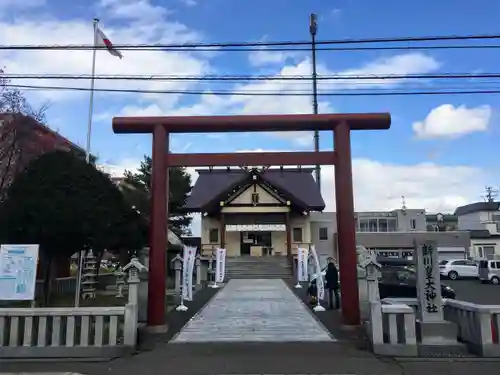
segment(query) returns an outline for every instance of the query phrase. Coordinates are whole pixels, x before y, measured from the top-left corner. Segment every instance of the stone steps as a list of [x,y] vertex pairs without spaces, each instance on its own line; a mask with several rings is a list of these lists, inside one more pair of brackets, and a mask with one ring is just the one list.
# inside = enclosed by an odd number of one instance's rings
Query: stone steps
[[227,280],[249,279],[277,279],[290,280],[292,279],[292,275],[285,275],[281,276],[273,274],[274,275],[265,275],[259,274],[261,275],[227,275]]
[[228,258],[226,265],[226,275],[227,279],[290,279],[292,276],[292,269],[286,257],[237,257],[235,258]]

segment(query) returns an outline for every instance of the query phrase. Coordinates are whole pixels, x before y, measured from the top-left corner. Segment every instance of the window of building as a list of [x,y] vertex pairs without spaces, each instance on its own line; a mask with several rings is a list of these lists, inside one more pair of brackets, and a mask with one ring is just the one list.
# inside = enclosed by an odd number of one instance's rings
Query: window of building
[[210,229],[209,234],[209,242],[212,243],[218,243],[219,241],[219,230],[216,228],[212,228],[214,229]]
[[378,220],[376,219],[369,219],[369,232],[378,232]]
[[368,220],[359,220],[359,231],[362,232],[368,232]]
[[292,241],[295,242],[302,242],[303,240],[302,232],[302,228],[298,227],[294,228],[293,227],[292,236]]
[[320,228],[319,229],[319,239],[323,241],[329,240],[328,239],[328,228],[324,227]]
[[411,219],[410,222],[410,229],[414,229],[412,230],[416,229],[416,221],[415,219]]
[[397,219],[388,219],[388,232],[396,232],[398,227],[397,224]]
[[478,258],[488,259],[492,259],[494,257],[495,251],[495,246],[491,245],[482,245],[480,246],[476,246]]
[[388,224],[387,219],[379,219],[378,226],[378,231],[381,232],[387,232],[388,230]]
[[356,229],[360,232],[393,232],[397,231],[397,219],[387,218],[383,218],[378,219],[374,218],[374,219],[359,219],[359,225]]

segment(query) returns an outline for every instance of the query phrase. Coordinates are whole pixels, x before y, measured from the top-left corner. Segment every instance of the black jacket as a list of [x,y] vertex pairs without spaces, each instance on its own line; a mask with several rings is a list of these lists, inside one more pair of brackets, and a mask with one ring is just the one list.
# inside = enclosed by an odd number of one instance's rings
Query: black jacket
[[339,286],[339,276],[338,271],[334,263],[329,263],[327,269],[325,277],[326,281],[326,287],[330,289],[337,289]]

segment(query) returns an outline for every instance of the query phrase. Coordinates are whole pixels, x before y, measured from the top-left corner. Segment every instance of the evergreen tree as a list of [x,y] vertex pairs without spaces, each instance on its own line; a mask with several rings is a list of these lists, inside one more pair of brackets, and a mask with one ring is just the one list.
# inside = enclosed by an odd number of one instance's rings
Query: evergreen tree
[[[169,228],[178,236],[190,234],[190,226],[192,219],[185,211],[186,202],[192,188],[191,183],[191,177],[185,168],[179,167],[170,167],[169,172]],[[126,170],[125,177],[125,183],[122,188],[123,193],[132,206],[139,210],[144,219],[149,220],[150,208],[150,195],[152,158],[145,156],[136,174]]]

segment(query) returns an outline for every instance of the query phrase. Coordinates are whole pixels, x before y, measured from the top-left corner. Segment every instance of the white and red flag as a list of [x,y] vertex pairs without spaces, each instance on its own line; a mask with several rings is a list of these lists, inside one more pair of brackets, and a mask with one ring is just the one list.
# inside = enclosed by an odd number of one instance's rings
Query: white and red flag
[[96,26],[96,32],[97,36],[96,41],[98,45],[102,45],[105,46],[109,53],[114,56],[119,57],[121,60],[123,57],[122,53],[117,49],[115,47],[110,40],[98,26]]

